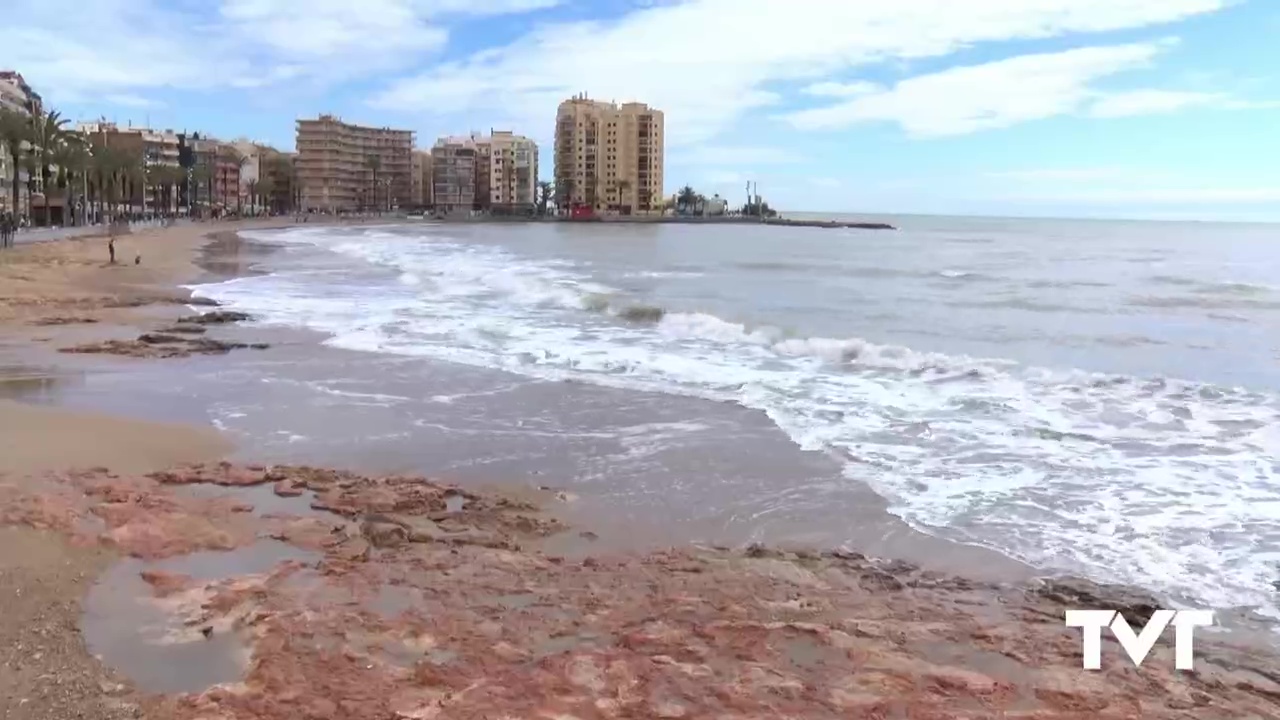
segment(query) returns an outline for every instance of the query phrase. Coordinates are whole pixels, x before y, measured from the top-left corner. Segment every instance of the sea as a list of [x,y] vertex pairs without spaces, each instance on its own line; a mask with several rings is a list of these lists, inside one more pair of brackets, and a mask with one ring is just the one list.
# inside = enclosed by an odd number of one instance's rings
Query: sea
[[[279,433],[285,443],[308,443],[304,417],[323,400],[331,447],[335,423],[347,442],[402,456],[452,452],[491,476],[534,465],[556,443],[572,443],[552,472],[555,482],[630,517],[645,512],[671,525],[671,540],[745,539],[855,545],[877,514],[937,541],[984,549],[1043,571],[1139,585],[1179,606],[1230,609],[1280,620],[1280,315],[1280,226],[1266,225],[899,216],[892,231],[729,225],[432,223],[293,228],[243,233],[257,247],[252,274],[192,286],[195,294],[253,314],[259,328],[312,332],[346,359],[321,372],[281,362],[253,378],[264,394],[218,405],[213,420],[230,432]],[[267,427],[254,414],[271,416],[291,428]],[[678,527],[693,516],[720,520]]]

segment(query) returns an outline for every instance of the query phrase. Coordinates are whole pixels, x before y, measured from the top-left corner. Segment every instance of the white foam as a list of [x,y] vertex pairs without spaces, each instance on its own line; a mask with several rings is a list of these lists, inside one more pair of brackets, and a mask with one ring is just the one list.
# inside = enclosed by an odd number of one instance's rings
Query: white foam
[[423,356],[553,379],[574,378],[604,385],[731,400],[763,411],[803,448],[832,452],[845,460],[847,477],[870,485],[890,501],[892,511],[920,528],[963,541],[991,546],[1041,567],[1084,573],[1105,580],[1141,583],[1180,600],[1277,612],[1272,584],[1280,554],[1280,501],[1274,487],[1280,444],[1280,402],[1273,396],[1172,380],[1142,380],[1080,372],[1020,367],[1009,361],[928,353],[851,338],[786,338],[775,328],[757,327],[704,313],[670,312],[654,325],[627,323],[581,309],[603,290],[586,268],[567,261],[537,261],[494,247],[462,244],[436,231],[416,239],[381,230],[333,235],[314,229],[289,230],[271,241],[314,244],[388,269],[387,280],[376,287],[301,275],[261,276],[202,286],[197,292],[268,320],[331,333],[331,344],[350,349]]

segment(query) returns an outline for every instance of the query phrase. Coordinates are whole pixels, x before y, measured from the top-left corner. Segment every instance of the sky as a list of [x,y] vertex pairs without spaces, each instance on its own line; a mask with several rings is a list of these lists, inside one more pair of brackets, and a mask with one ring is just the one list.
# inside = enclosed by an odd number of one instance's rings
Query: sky
[[666,113],[666,193],[688,184],[709,196],[744,197],[749,180],[773,207],[796,211],[1280,221],[1280,3],[1276,0],[359,0],[6,0],[0,68],[19,70],[51,106],[74,121],[99,119],[257,140],[292,150],[296,118],[331,112],[351,122],[415,130],[423,148],[442,135],[503,128],[534,138],[542,147],[541,175],[550,179],[555,106],[577,92],[602,100],[646,102]]

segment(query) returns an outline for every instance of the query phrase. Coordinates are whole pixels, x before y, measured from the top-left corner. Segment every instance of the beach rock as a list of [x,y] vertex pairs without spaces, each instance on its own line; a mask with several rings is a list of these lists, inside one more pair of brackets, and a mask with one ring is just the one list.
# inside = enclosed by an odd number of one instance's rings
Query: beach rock
[[192,584],[192,578],[187,575],[173,573],[157,570],[145,570],[140,573],[141,579],[152,587],[157,596],[162,598],[185,590]]
[[137,338],[138,342],[149,344],[165,344],[186,342],[187,339],[177,335],[160,333],[146,333],[141,335]]
[[409,534],[405,527],[399,524],[380,519],[383,516],[370,516],[361,524],[361,531],[363,535],[373,547],[384,548],[401,546],[409,541]]
[[167,333],[194,334],[203,334],[207,332],[207,328],[198,325],[184,324],[178,324],[163,328],[158,332]]
[[[754,546],[749,550],[678,548],[656,553],[601,554],[579,562],[557,562],[515,542],[550,529],[529,504],[489,494],[468,493],[464,509],[448,513],[448,498],[463,491],[419,477],[382,477],[303,466],[250,467],[209,462],[140,478],[99,469],[59,475],[37,497],[7,480],[0,484],[0,516],[73,528],[89,513],[106,529],[100,540],[149,556],[249,543],[266,536],[318,552],[319,562],[286,561],[258,574],[204,582],[149,570],[143,578],[154,588],[185,642],[242,636],[249,662],[241,682],[163,699],[149,716],[188,720],[215,718],[528,718],[869,718],[1073,720],[1185,720],[1280,717],[1280,663],[1274,655],[1226,647],[1218,639],[1197,637],[1196,673],[1173,671],[1171,642],[1160,641],[1143,667],[1108,662],[1099,673],[1080,669],[1080,638],[1061,625],[1062,604],[1145,608],[1129,591],[1068,579],[1025,585],[982,584],[862,556]],[[304,488],[334,512],[258,517],[235,513],[237,487],[267,483],[290,492]],[[225,485],[228,497],[208,500],[169,486],[194,483]]]
[[212,355],[225,354],[237,349],[267,349],[270,345],[262,343],[227,342],[204,337],[189,338],[176,335],[159,333],[146,333],[131,341],[113,340],[85,344],[59,349],[59,352],[85,354],[107,354],[139,358],[161,359],[190,357],[192,355]]
[[236,349],[246,349],[263,350],[271,347],[266,343],[251,343],[222,341],[204,337],[185,340],[192,351],[202,354],[224,354]]
[[225,324],[251,320],[252,318],[249,314],[236,311],[217,310],[196,315],[179,318],[176,322],[179,323],[203,325],[216,324]]
[[1148,622],[1156,610],[1163,606],[1155,597],[1130,588],[1114,586],[1104,586],[1082,578],[1064,577],[1043,580],[1030,591],[1034,596],[1073,609],[1102,609],[1119,611],[1131,623],[1138,622],[1144,624]]
[[29,323],[34,326],[57,326],[81,324],[95,324],[100,321],[94,318],[78,316],[53,316],[34,320]]

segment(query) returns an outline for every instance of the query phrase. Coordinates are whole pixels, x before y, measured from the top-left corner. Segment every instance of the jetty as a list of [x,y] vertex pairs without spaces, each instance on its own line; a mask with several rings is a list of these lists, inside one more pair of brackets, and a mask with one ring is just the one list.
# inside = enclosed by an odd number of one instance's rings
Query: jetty
[[712,225],[716,224],[757,225],[838,229],[897,230],[892,224],[876,222],[856,222],[852,221],[791,219],[778,217],[766,218],[751,216],[638,216],[594,216],[574,218],[553,218],[560,222],[670,224]]

